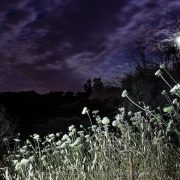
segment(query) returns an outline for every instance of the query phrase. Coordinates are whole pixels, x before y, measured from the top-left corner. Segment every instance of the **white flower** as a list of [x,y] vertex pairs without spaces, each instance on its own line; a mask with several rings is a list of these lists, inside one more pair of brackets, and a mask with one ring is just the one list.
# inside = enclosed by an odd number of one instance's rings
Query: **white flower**
[[13,160],[13,164],[16,165],[18,162],[18,160]]
[[116,120],[112,122],[112,126],[116,127],[118,124],[118,122]]
[[26,150],[21,148],[18,150],[22,153],[25,153],[26,151]]
[[22,159],[20,163],[22,163],[20,164],[25,166],[29,163],[29,159]]
[[33,162],[35,158],[34,156],[31,156],[27,159],[29,159],[29,161]]
[[59,146],[61,147],[59,148],[65,148],[67,144],[67,142],[65,142]]
[[21,164],[22,163],[18,162],[15,167],[16,172],[17,171],[21,169]]
[[82,113],[83,116],[85,114],[88,113],[88,111],[87,107],[84,107]]
[[162,74],[161,70],[160,69],[156,71],[155,74],[157,76],[161,76]]
[[107,117],[104,117],[102,120],[102,124],[107,125],[111,122],[110,121]]
[[15,142],[20,142],[21,140],[17,138],[13,139]]
[[26,144],[31,144],[31,143],[28,138],[26,141]]
[[68,137],[66,141],[66,143],[70,144],[71,143],[71,139]]
[[175,104],[179,103],[178,102],[177,98],[176,100],[175,98],[172,103]]
[[84,135],[85,131],[79,131],[76,133],[82,136]]
[[54,138],[56,136],[53,134],[49,134],[49,138]]
[[170,91],[171,94],[180,95],[180,84],[178,84],[174,86]]
[[96,118],[96,122],[99,124],[103,123],[102,122],[101,118],[99,117],[101,116],[97,116]]
[[38,141],[40,137],[38,134],[34,134],[33,136],[33,140],[34,139]]
[[95,131],[97,127],[97,125],[92,125],[92,127],[91,127],[93,131]]
[[130,110],[128,113],[128,116],[131,116],[132,114],[132,112]]
[[76,126],[72,125],[71,126],[70,125],[68,129],[70,130],[68,131],[72,131],[75,127]]
[[164,95],[166,95],[166,91],[164,89],[161,94]]
[[174,109],[173,106],[169,106],[164,108],[163,107],[163,111],[167,113],[171,113]]
[[1,141],[6,142],[8,141],[8,138],[4,137],[6,138],[2,138],[4,139]]
[[56,136],[59,137],[60,135],[60,133],[56,133]]
[[165,69],[165,64],[161,64],[160,67],[160,69]]
[[128,95],[127,89],[126,91],[125,89],[122,93],[122,97],[127,97]]
[[85,135],[85,137],[87,140],[90,136],[91,135]]
[[99,110],[96,110],[91,112],[93,113],[91,114],[95,114],[99,113]]
[[59,146],[62,142],[60,140],[56,142],[57,143],[55,144]]
[[46,157],[46,155],[44,155],[41,157],[41,161],[44,161]]
[[119,111],[122,113],[124,113],[125,109],[124,107],[120,108],[119,107]]
[[62,140],[66,140],[70,137],[66,134],[64,134],[62,138]]
[[75,142],[69,145],[72,147],[73,147],[77,145],[81,142],[81,138],[79,136],[75,141]]

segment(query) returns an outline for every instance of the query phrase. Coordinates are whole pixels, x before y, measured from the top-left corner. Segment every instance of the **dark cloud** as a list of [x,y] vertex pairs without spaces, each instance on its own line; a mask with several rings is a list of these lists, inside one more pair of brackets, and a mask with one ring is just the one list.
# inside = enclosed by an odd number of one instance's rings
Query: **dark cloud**
[[34,89],[40,92],[51,90],[65,89],[75,90],[82,89],[82,84],[88,77],[100,76],[111,79],[121,72],[121,75],[130,68],[123,53],[126,48],[136,40],[142,38],[148,41],[163,40],[172,37],[176,30],[176,22],[180,16],[179,12],[180,4],[178,0],[169,1],[165,0],[153,1],[155,0],[120,0],[65,0],[67,1],[59,0],[29,0],[25,1],[21,0],[8,1],[0,0],[0,60],[2,62],[0,66],[0,80],[1,86],[0,91],[28,89]]

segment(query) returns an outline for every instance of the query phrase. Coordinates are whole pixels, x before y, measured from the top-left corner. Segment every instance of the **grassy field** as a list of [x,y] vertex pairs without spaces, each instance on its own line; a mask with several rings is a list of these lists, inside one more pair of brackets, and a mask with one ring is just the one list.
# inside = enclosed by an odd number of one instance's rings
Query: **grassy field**
[[163,65],[161,65],[159,70],[154,74],[163,80],[169,86],[170,92],[162,91],[162,96],[167,99],[167,105],[153,110],[148,106],[143,103],[134,102],[126,90],[122,91],[122,96],[138,107],[140,111],[136,112],[127,111],[126,108],[119,108],[116,116],[112,119],[105,117],[100,117],[97,111],[90,112],[86,106],[82,111],[82,115],[87,115],[92,123],[90,115],[91,112],[96,120],[96,124],[91,124],[90,128],[84,128],[82,124],[79,131],[74,125],[69,127],[67,134],[56,133],[41,137],[37,134],[34,134],[23,143],[18,138],[14,139],[14,148],[10,148],[8,138],[4,138],[4,142],[7,146],[7,154],[4,158],[4,163],[1,172],[4,178],[8,180],[14,179],[25,180],[62,180],[73,180],[78,179],[97,180],[109,180],[113,179],[132,180],[138,179],[147,180],[176,180],[180,179],[180,150],[179,146],[180,142],[180,114],[179,112],[180,104],[179,100],[180,96],[180,86],[177,82],[172,86],[167,82],[163,75],[165,73],[172,78]]

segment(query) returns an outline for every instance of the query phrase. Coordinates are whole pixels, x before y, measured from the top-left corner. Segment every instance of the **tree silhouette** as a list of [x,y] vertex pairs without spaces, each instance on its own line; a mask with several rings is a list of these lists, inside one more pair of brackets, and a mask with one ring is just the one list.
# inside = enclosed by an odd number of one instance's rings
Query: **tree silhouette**
[[96,92],[102,90],[104,86],[102,81],[101,78],[94,78],[93,81],[93,88],[94,92]]
[[84,90],[87,95],[90,95],[93,91],[92,87],[92,83],[91,79],[88,79],[84,85]]

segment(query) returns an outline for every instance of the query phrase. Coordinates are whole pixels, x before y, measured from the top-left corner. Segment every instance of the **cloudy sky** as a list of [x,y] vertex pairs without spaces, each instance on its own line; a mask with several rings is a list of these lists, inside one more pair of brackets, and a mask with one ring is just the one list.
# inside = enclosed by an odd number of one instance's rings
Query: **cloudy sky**
[[134,41],[140,38],[150,41],[170,38],[176,30],[175,24],[179,21],[180,13],[180,0],[0,0],[0,91],[10,91],[33,90],[40,92],[45,92],[59,90],[73,90],[75,91],[82,90],[83,84],[88,78],[99,76],[103,78],[112,79],[118,74],[120,76],[130,69],[130,64],[124,54],[126,48],[133,45]]

